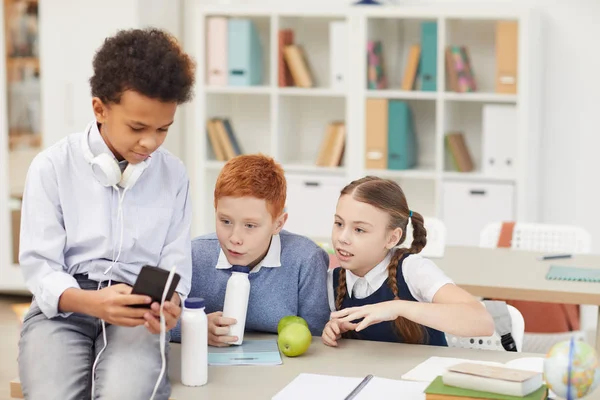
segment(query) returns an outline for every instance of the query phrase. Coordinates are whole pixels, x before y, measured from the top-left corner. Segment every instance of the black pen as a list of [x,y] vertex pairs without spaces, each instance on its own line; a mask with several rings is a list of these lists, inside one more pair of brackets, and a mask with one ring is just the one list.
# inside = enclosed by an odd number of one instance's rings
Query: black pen
[[557,254],[553,255],[549,255],[537,257],[539,258],[537,259],[541,261],[546,260],[550,260],[559,259],[570,258],[573,256],[570,254]]
[[370,374],[366,376],[350,394],[346,396],[344,400],[350,400],[355,398],[358,393],[362,390],[373,377],[374,376]]

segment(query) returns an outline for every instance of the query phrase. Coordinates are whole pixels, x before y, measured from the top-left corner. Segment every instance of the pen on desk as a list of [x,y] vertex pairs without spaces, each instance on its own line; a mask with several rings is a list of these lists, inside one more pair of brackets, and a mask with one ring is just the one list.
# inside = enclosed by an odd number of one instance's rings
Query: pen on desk
[[355,398],[358,393],[362,390],[373,377],[373,376],[374,375],[370,374],[365,377],[351,393],[346,396],[344,400],[350,400]]
[[545,260],[550,260],[559,259],[570,258],[573,256],[570,254],[556,254],[554,255],[547,255],[538,257],[538,260],[542,261]]

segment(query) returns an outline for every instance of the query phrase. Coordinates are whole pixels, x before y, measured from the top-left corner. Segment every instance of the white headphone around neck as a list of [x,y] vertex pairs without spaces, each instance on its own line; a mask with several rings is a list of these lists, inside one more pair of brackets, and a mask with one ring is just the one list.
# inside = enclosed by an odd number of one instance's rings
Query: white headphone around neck
[[104,152],[95,157],[92,153],[88,141],[88,137],[92,127],[97,122],[93,121],[88,127],[82,137],[82,143],[83,155],[92,168],[93,174],[104,187],[112,187],[116,185],[124,189],[130,189],[134,185],[148,165],[148,161],[146,160],[136,164],[129,163],[122,174],[118,164],[114,157]]

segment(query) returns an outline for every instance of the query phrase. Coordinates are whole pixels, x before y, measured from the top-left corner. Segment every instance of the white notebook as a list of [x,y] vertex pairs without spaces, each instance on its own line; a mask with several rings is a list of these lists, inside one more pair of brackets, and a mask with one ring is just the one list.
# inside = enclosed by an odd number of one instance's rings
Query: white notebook
[[[325,375],[302,373],[271,399],[276,400],[298,400],[313,399],[344,400],[346,396],[352,392],[356,386],[360,384],[364,377],[359,377],[355,378]],[[354,399],[359,400],[397,398],[402,393],[402,400],[425,400],[425,395],[424,391],[428,384],[424,382],[412,382],[374,377],[358,394]]]

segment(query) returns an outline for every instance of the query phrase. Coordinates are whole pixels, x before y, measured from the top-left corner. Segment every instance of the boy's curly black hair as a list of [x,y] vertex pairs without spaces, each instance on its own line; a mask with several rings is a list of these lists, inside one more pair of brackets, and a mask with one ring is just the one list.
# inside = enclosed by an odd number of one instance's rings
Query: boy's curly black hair
[[181,104],[189,101],[192,97],[192,90],[195,79],[195,62],[183,51],[175,38],[170,34],[156,28],[121,30],[114,36],[107,38],[102,46],[96,53],[93,60],[94,75],[90,79],[92,97],[98,97],[105,103],[120,103],[121,95],[127,90],[133,90],[145,96],[165,102],[174,102]]

